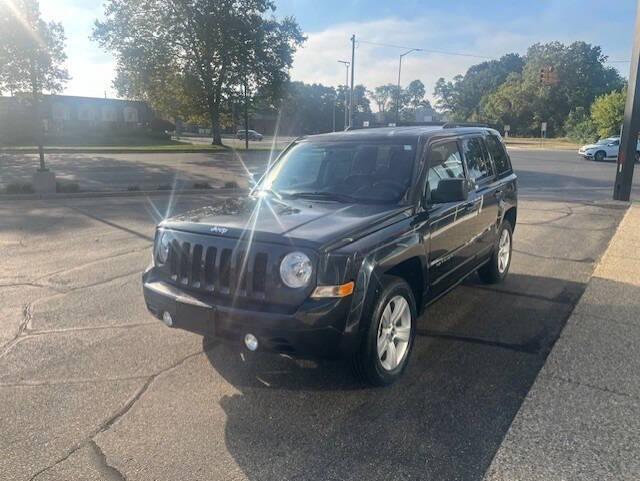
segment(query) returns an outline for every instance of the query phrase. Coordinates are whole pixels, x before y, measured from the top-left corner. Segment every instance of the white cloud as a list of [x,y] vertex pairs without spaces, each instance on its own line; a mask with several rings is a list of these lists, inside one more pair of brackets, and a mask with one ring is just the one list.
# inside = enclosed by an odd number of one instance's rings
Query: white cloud
[[[532,43],[556,40],[568,42],[576,40],[575,33],[557,28],[558,18],[543,29],[535,18],[514,20],[511,24],[497,24],[477,19],[438,15],[431,17],[417,17],[410,20],[394,18],[387,18],[366,22],[337,24],[319,32],[307,33],[308,38],[303,47],[297,52],[291,74],[294,80],[334,85],[343,84],[345,76],[344,67],[337,60],[351,60],[350,35],[354,33],[359,40],[449,52],[460,52],[496,58],[510,52],[523,54]],[[432,99],[433,88],[438,78],[443,77],[449,79],[458,74],[464,74],[470,66],[484,61],[480,58],[449,55],[424,51],[411,53],[403,59],[401,84],[405,85],[412,80],[419,79],[425,84],[428,97]],[[399,53],[403,50],[360,43],[356,49],[356,60],[355,82],[363,84],[370,88],[379,85],[397,82]],[[581,37],[589,42],[588,33]]]
[[71,95],[102,97],[106,92],[108,96],[115,96],[115,91],[110,87],[115,74],[115,66],[112,56],[101,50],[97,43],[90,39],[94,21],[102,16],[102,6],[100,2],[90,2],[74,0],[58,0],[54,1],[45,1],[41,3],[42,14],[44,19],[62,22],[67,40],[66,52],[68,57],[67,67],[72,78],[66,86],[64,94]]

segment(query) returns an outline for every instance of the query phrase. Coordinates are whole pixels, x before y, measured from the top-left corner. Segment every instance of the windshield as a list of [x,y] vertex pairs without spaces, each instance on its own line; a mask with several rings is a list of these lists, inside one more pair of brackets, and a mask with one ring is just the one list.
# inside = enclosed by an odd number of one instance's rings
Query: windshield
[[258,189],[272,191],[278,195],[296,197],[314,197],[337,201],[361,203],[397,203],[404,197],[411,183],[416,149],[415,142],[399,141],[368,142],[341,141],[337,142],[302,142],[289,149],[264,179]]

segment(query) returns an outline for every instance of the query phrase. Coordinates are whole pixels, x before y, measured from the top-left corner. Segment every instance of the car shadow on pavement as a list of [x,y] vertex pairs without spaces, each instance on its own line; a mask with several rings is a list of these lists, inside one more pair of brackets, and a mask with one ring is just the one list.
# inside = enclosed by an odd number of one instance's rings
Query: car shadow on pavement
[[448,479],[481,480],[522,402],[585,286],[575,282],[552,278],[513,274],[497,288],[488,288],[470,280],[433,305],[419,321],[419,330],[412,358],[404,377],[389,388],[370,388],[355,380],[350,373],[346,361],[301,361],[273,354],[240,352],[236,347],[220,343],[206,344],[208,360],[216,371],[240,392],[220,400],[226,415],[226,447],[250,480],[284,479],[330,480]]

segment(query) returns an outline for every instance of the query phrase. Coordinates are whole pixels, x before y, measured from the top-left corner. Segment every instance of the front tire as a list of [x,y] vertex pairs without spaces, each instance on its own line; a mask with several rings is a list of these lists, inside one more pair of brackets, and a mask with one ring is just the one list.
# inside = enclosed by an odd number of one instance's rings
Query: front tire
[[503,220],[498,231],[497,241],[490,259],[487,263],[478,270],[478,275],[483,282],[489,284],[501,283],[507,276],[510,266],[512,255],[512,243],[513,228],[508,220]]
[[407,366],[416,333],[417,314],[416,305],[412,290],[405,280],[394,276],[383,276],[377,296],[370,312],[369,323],[363,335],[359,349],[354,355],[352,361],[354,372],[358,378],[374,386],[383,386],[391,384],[401,376]]
[[606,157],[606,152],[602,151],[597,151],[594,155],[594,160],[600,162],[604,161]]

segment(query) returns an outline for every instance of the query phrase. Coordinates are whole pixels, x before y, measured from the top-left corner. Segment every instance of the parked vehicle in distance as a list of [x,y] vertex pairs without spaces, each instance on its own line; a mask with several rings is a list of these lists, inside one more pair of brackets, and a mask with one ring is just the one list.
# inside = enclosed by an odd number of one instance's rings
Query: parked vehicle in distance
[[508,274],[512,256],[512,237],[517,217],[517,179],[499,133],[489,128],[428,126],[369,129],[302,137],[285,149],[248,196],[167,219],[156,228],[152,265],[143,275],[144,297],[149,311],[170,326],[221,338],[253,351],[262,350],[303,357],[340,357],[350,359],[356,373],[372,385],[386,385],[397,379],[407,366],[416,333],[417,321],[426,307],[476,271],[485,283],[501,282]]
[[244,140],[247,136],[248,134],[248,139],[251,140],[262,141],[263,139],[263,135],[254,130],[238,130],[236,134],[236,138],[239,139]]
[[[620,137],[612,137],[598,140],[596,143],[582,146],[578,151],[579,155],[586,159],[599,161],[603,161],[607,159],[612,159],[617,160],[620,146]],[[638,141],[636,149],[636,162],[640,160],[640,141]]]

